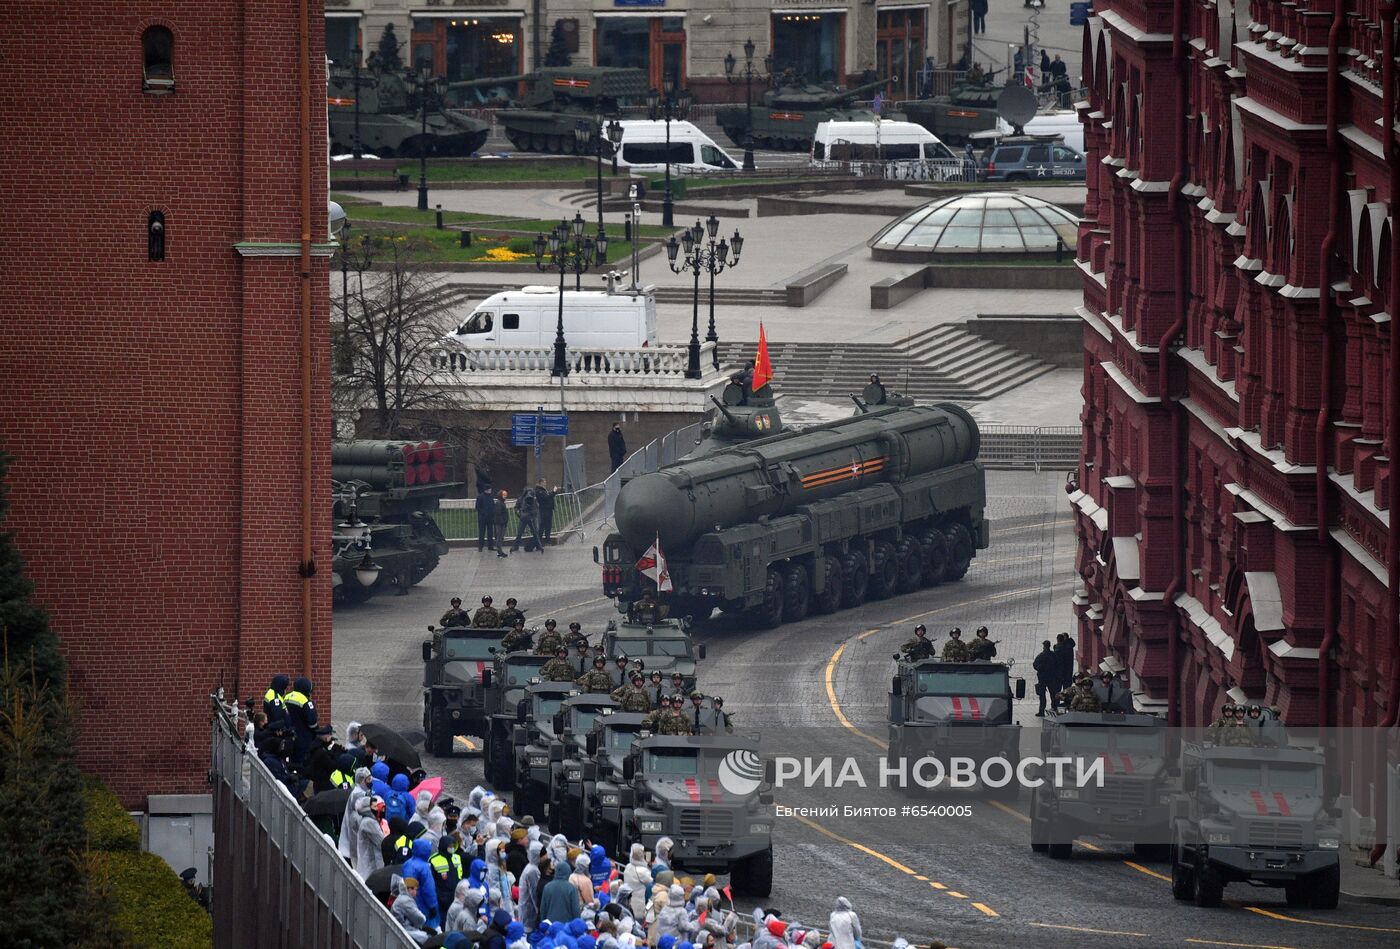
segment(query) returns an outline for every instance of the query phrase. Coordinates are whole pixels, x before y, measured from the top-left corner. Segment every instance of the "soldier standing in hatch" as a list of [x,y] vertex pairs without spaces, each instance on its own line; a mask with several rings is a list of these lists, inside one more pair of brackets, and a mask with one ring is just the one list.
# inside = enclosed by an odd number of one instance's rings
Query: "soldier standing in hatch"
[[460,597],[453,596],[450,601],[451,607],[441,618],[439,625],[444,628],[453,627],[466,627],[471,625],[471,619],[469,614],[461,608],[462,601]]
[[674,694],[671,699],[671,709],[670,714],[660,720],[658,730],[661,735],[684,736],[693,734],[692,728],[683,710],[683,697],[679,694]]
[[562,648],[556,652],[556,657],[545,664],[540,671],[541,679],[551,681],[573,682],[578,675],[569,661],[566,649]]
[[988,638],[989,632],[987,627],[981,626],[976,630],[975,639],[969,644],[970,660],[990,661],[997,655],[996,644]]
[[530,650],[532,641],[532,633],[524,628],[524,618],[517,618],[510,631],[503,638],[501,644],[503,650],[507,653]]
[[571,634],[569,641],[576,651],[570,662],[576,676],[581,676],[591,668],[590,648],[588,640],[581,633],[576,636]]
[[627,685],[629,681],[628,666],[628,657],[624,654],[619,654],[615,660],[615,665],[612,671],[612,675],[615,687],[622,687]]
[[946,662],[964,662],[969,660],[969,654],[967,645],[961,641],[961,629],[955,626],[949,632],[949,640],[943,644],[941,659]]
[[501,628],[500,614],[492,606],[492,598],[488,595],[482,597],[482,607],[477,610],[472,620],[472,627],[477,628]]
[[644,680],[641,672],[633,670],[630,684],[625,684],[613,690],[610,697],[619,703],[622,711],[629,712],[651,712],[652,703],[644,684]]
[[661,670],[652,670],[649,676],[649,681],[653,706],[659,707],[664,698],[663,692],[664,688]]
[[517,600],[513,597],[509,597],[506,601],[506,608],[500,614],[500,620],[503,627],[510,628],[515,626],[518,620],[523,623],[525,613],[517,608]]
[[545,621],[545,628],[534,648],[537,655],[555,655],[564,645],[563,637],[557,632],[557,622],[551,617]]
[[914,662],[932,658],[936,655],[933,643],[927,639],[927,630],[925,624],[918,624],[914,630],[914,638],[906,641],[901,647],[901,651],[907,661]]
[[612,688],[612,679],[606,668],[606,656],[599,654],[593,658],[593,669],[579,677],[577,684],[582,691],[588,693],[608,693]]

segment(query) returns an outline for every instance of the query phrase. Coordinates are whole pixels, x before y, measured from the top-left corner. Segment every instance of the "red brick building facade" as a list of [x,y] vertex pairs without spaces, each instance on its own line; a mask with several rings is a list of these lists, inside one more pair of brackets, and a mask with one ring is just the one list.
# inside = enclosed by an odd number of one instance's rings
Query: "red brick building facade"
[[[9,21],[0,42],[0,208],[0,301],[4,330],[0,335],[0,447],[12,455],[10,524],[69,660],[81,731],[81,763],[113,783],[128,806],[144,807],[144,794],[205,790],[209,747],[207,695],[221,682],[234,695],[261,694],[273,672],[312,675],[323,715],[329,714],[330,571],[303,580],[305,510],[310,516],[312,558],[329,561],[329,415],[325,91],[321,3],[278,0],[176,4],[121,0],[78,12],[71,3],[35,0]],[[303,233],[314,243],[303,266]],[[303,169],[303,133],[311,162]]]
[[1089,99],[1081,108],[1091,175],[1078,253],[1084,277],[1084,444],[1073,499],[1082,587],[1075,606],[1085,666],[1112,655],[1130,670],[1140,698],[1186,725],[1206,724],[1229,697],[1277,704],[1290,724],[1374,725],[1395,722],[1397,635],[1388,577],[1395,397],[1391,339],[1397,282],[1393,227],[1395,116],[1394,4],[1376,0],[1239,1],[1097,0],[1084,60]]

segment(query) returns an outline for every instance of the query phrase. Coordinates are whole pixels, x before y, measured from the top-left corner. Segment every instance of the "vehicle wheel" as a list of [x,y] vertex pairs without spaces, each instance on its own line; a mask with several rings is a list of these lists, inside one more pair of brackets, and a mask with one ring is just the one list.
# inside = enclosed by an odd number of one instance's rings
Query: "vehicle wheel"
[[1308,905],[1311,897],[1307,880],[1296,880],[1284,885],[1286,904],[1291,907],[1302,907]]
[[870,599],[885,599],[892,595],[897,588],[899,568],[896,549],[893,544],[887,541],[878,541],[874,544],[868,593]]
[[843,606],[852,607],[859,605],[865,601],[869,583],[869,575],[865,556],[858,552],[847,553],[842,562]]
[[910,536],[900,541],[897,550],[898,565],[899,567],[897,583],[899,592],[904,593],[912,592],[921,585],[924,572],[924,563],[920,544]]
[[430,732],[430,702],[427,696],[424,697],[423,720],[423,727],[425,734]]
[[1072,858],[1073,847],[1072,842],[1060,842],[1047,842],[1047,853],[1052,859],[1061,860],[1066,860]]
[[1336,909],[1339,900],[1340,886],[1340,869],[1339,864],[1330,867],[1313,875],[1307,882],[1310,897],[1309,902],[1310,908],[1331,910]]
[[773,854],[771,846],[767,849],[749,857],[734,866],[731,879],[736,885],[736,889],[748,896],[765,897],[770,895],[772,887],[773,865]]
[[1194,902],[1198,907],[1207,908],[1215,908],[1221,905],[1225,883],[1219,872],[1208,864],[1195,870]]
[[767,572],[767,580],[763,603],[753,609],[753,616],[762,628],[775,628],[782,624],[784,612],[783,581],[778,571],[770,567]]
[[925,562],[923,581],[926,586],[935,586],[944,580],[947,568],[949,551],[947,536],[938,530],[931,529],[924,532],[920,538],[920,542]]
[[966,526],[960,523],[954,523],[944,530],[949,550],[948,566],[945,572],[945,580],[957,580],[965,576],[970,566],[975,550],[970,532]]
[[505,736],[498,731],[495,740],[491,742],[488,753],[492,763],[493,774],[492,783],[497,791],[511,791],[514,786],[513,759],[511,753],[510,745]]
[[1049,830],[1049,822],[1048,817],[1042,814],[1041,797],[1041,790],[1038,788],[1033,791],[1032,797],[1030,838],[1031,836],[1031,849],[1037,853],[1044,853],[1048,852]]
[[788,622],[798,622],[805,618],[808,612],[811,595],[808,573],[803,565],[791,562],[783,570],[783,582],[784,620]]
[[1171,848],[1169,844],[1155,843],[1151,844],[1143,843],[1134,843],[1134,853],[1141,861],[1148,862],[1163,863],[1171,860]]
[[428,553],[420,560],[415,561],[411,573],[410,585],[416,585],[429,575],[439,565],[440,559],[436,553]]
[[360,584],[354,577],[350,575],[336,590],[338,601],[344,605],[359,605],[365,602],[374,595],[375,587],[371,586],[367,587]]
[[438,757],[449,757],[453,754],[454,737],[452,732],[450,720],[444,715],[434,716],[427,731],[427,739],[426,743],[428,752]]
[[544,797],[532,790],[529,782],[524,786],[517,789],[513,798],[513,814],[523,817],[527,815],[532,816],[539,822],[544,822]]
[[1191,901],[1194,897],[1195,889],[1194,872],[1192,868],[1180,860],[1178,855],[1174,852],[1172,856],[1172,872],[1171,887],[1173,897],[1179,901]]
[[820,614],[828,614],[837,610],[841,604],[843,591],[842,576],[839,559],[828,556],[825,560],[825,580],[823,589],[817,593],[813,599],[812,608],[813,612]]

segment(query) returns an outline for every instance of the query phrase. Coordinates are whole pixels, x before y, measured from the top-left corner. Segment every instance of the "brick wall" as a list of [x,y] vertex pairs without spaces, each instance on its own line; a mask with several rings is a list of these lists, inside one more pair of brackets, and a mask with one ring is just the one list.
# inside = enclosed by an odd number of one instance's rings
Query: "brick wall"
[[[301,510],[300,267],[296,257],[242,257],[233,247],[240,241],[291,242],[299,240],[297,5],[287,0],[170,4],[117,0],[77,15],[71,4],[37,0],[0,35],[0,160],[9,171],[0,182],[0,303],[6,318],[0,341],[0,445],[14,457],[10,524],[69,660],[81,727],[80,763],[112,782],[127,806],[143,807],[145,794],[202,790],[208,755],[206,695],[219,682],[243,695],[261,692],[275,670],[299,675],[301,669]],[[328,308],[326,262],[313,259],[314,543],[318,558],[328,560]],[[313,237],[325,236],[324,97],[321,8],[312,2]],[[174,92],[159,96],[142,92],[142,31],[155,23],[174,33]],[[329,573],[310,582],[315,620],[313,678],[329,684]],[[166,215],[166,260],[147,260],[147,217],[155,209]]]

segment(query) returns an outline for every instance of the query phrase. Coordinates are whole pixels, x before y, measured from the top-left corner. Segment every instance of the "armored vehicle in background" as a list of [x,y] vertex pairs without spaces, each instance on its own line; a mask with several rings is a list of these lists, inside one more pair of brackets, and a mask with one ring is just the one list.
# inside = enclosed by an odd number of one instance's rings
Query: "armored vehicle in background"
[[449,548],[445,537],[431,515],[443,497],[460,489],[462,483],[446,481],[450,453],[442,443],[360,440],[332,445],[333,538],[333,600],[338,604],[357,604],[392,586],[400,596],[432,572]]
[[716,108],[716,121],[736,146],[744,147],[749,113],[753,121],[753,144],[755,148],[789,151],[809,150],[818,124],[830,120],[871,121],[877,116],[872,109],[853,107],[854,100],[881,89],[893,81],[892,77],[845,90],[830,84],[819,85],[803,84],[799,80],[765,91],[759,101],[749,109],[743,104],[727,105]]
[[426,735],[425,748],[431,754],[442,757],[452,754],[454,737],[461,734],[484,737],[486,733],[485,688],[486,668],[492,662],[502,637],[510,630],[463,627],[429,628],[432,638],[422,643],[422,656],[424,664],[423,723]]
[[635,616],[620,624],[615,621],[609,622],[601,641],[602,652],[610,658],[625,655],[632,660],[640,660],[647,675],[654,671],[661,671],[668,684],[671,673],[679,671],[684,678],[684,688],[688,693],[696,685],[696,662],[705,657],[705,646],[693,642],[685,619],[661,618],[648,620]]
[[580,762],[581,779],[578,821],[589,838],[604,845],[608,852],[624,859],[628,856],[621,848],[621,809],[624,796],[630,803],[635,797],[629,789],[624,795],[623,764],[639,735],[651,733],[643,728],[648,713],[606,710],[594,720],[592,729],[584,738],[585,755]]
[[556,714],[561,710],[564,700],[577,692],[572,682],[536,681],[527,685],[523,696],[517,707],[517,720],[512,733],[513,756],[515,764],[514,777],[514,810],[520,814],[542,814],[549,798],[551,762],[551,745],[555,740]]
[[1004,89],[1002,85],[963,83],[952,87],[949,95],[903,102],[899,107],[908,120],[922,126],[946,144],[957,147],[971,141],[974,133],[996,128],[998,115],[998,98]]
[[585,832],[582,813],[583,791],[583,770],[587,738],[593,731],[595,723],[604,715],[612,714],[617,705],[607,694],[581,693],[566,698],[560,711],[555,715],[554,738],[549,745],[550,776],[548,820],[550,828],[572,840],[582,838]]
[[[990,661],[946,662],[936,659],[908,661],[896,656],[898,664],[889,695],[889,759],[912,763],[928,754],[945,761],[953,757],[968,758],[980,763],[993,758],[1004,758],[1014,770],[1020,760],[1021,726],[1013,720],[1011,665]],[[1015,799],[1019,789],[1013,772],[1010,782],[1001,788],[986,788],[991,796]],[[1025,680],[1015,679],[1014,698],[1025,698]]]
[[578,148],[575,133],[576,122],[580,120],[594,121],[597,116],[617,117],[626,106],[643,104],[648,92],[647,76],[641,69],[602,67],[545,67],[528,77],[532,88],[518,106],[500,110],[496,116],[511,143],[518,151],[575,154]]
[[483,768],[486,779],[499,790],[511,790],[514,785],[514,759],[513,731],[518,721],[518,711],[528,685],[538,678],[540,670],[550,657],[527,651],[502,653],[497,649],[492,666],[483,672],[485,730],[483,752]]
[[1031,848],[1059,860],[1071,857],[1075,838],[1095,836],[1132,844],[1139,858],[1157,861],[1167,859],[1170,836],[1170,800],[1168,764],[1175,756],[1164,721],[1158,716],[1133,712],[1130,695],[1124,690],[1125,702],[1103,711],[1049,713],[1041,725],[1041,757],[1073,758],[1086,763],[1102,762],[1102,784],[1091,781],[1082,787],[1054,787],[1042,773],[1043,784],[1032,789],[1031,813]]
[[[869,405],[854,417],[690,455],[655,472],[635,476],[623,484],[614,509],[618,531],[604,539],[601,558],[604,591],[625,611],[657,586],[636,567],[641,554],[659,540],[674,591],[661,597],[672,616],[709,617],[714,608],[747,613],[761,626],[769,627],[931,585],[964,577],[977,550],[989,546],[989,523],[984,519],[985,475],[978,460],[979,431],[970,413],[956,405],[925,406]],[[763,413],[748,413],[751,426]]]
[[675,841],[670,864],[675,871],[729,873],[735,891],[764,898],[771,892],[773,863],[771,832],[774,818],[770,769],[759,756],[758,739],[738,736],[666,736],[638,734],[622,763],[622,782],[617,785],[616,826],[611,805],[612,785],[600,780],[589,826],[601,840],[616,841],[615,853],[622,859],[634,842],[652,850],[663,835]]
[[1336,909],[1340,890],[1340,814],[1325,797],[1323,753],[1289,746],[1281,726],[1272,737],[1264,731],[1255,745],[1231,745],[1185,742],[1181,754],[1182,790],[1172,801],[1172,895],[1179,901],[1193,901],[1200,907],[1219,907],[1226,885],[1233,882],[1284,889],[1288,905],[1324,909]]
[[[468,157],[484,145],[490,133],[490,124],[459,111],[442,107],[445,84],[431,86],[426,93],[427,105],[426,137],[417,86],[412,76],[360,70],[358,90],[353,71],[336,67],[328,76],[328,119],[333,150],[344,153],[352,152],[356,141],[356,114],[358,110],[359,143],[362,151],[383,157],[430,155]],[[509,80],[493,79],[451,84],[455,87],[495,86]]]

